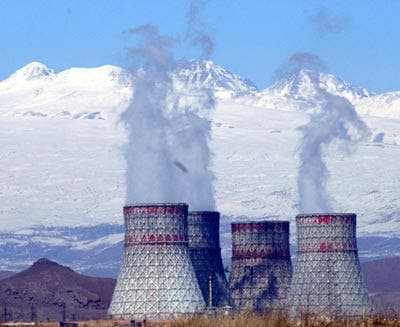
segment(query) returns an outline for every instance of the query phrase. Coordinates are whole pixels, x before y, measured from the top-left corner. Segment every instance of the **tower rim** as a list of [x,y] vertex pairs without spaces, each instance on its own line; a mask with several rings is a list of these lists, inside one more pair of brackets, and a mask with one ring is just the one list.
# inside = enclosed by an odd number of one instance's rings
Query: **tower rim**
[[189,210],[188,214],[219,214],[220,216],[220,212],[215,210]]
[[357,216],[357,214],[355,213],[350,213],[332,212],[323,212],[317,213],[313,212],[315,213],[304,213],[298,214],[295,216],[300,218],[305,217],[310,217],[327,216]]
[[152,202],[150,203],[129,203],[124,205],[124,208],[129,207],[141,207],[158,206],[188,206],[188,204],[187,203],[179,202]]

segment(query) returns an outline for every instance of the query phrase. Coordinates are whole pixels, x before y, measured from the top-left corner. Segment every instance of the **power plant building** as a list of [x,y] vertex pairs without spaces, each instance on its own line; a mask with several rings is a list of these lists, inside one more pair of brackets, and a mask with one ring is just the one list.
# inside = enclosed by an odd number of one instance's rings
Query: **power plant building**
[[292,268],[290,256],[289,239],[289,222],[285,221],[261,221],[259,222],[254,222],[232,223],[231,227],[232,231],[232,263],[229,283],[233,302],[235,310],[256,311],[261,312],[282,308],[286,299],[292,276]]
[[362,277],[356,241],[356,214],[303,214],[296,217],[297,233],[297,258],[288,299],[287,306],[290,311],[290,315],[295,317],[304,314],[316,314],[321,317],[333,318],[352,317],[359,317],[369,313],[371,308],[370,300]]
[[230,298],[229,287],[225,274],[221,254],[219,229],[220,227],[220,216],[219,212],[211,211],[197,211],[188,213],[188,227],[189,249],[190,257],[192,261],[199,285],[206,303],[210,307],[215,307],[230,306],[231,302]]
[[179,317],[186,317],[205,311],[205,303],[189,256],[187,214],[188,208],[187,204],[173,203],[160,203],[156,204],[146,204],[128,205],[124,207],[125,237],[123,257],[120,271],[109,310],[109,315],[115,319],[167,319]]

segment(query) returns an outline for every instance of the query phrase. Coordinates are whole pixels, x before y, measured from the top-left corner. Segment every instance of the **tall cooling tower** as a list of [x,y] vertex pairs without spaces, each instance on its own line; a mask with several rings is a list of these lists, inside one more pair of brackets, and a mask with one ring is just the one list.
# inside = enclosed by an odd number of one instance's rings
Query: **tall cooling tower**
[[188,208],[187,204],[142,204],[124,206],[125,232],[125,244],[122,265],[109,309],[109,314],[112,318],[131,319],[165,319],[188,316],[204,311],[205,305],[194,270],[189,257],[187,219]]
[[356,214],[306,214],[296,216],[297,232],[297,258],[287,304],[292,316],[298,316],[303,313],[317,314],[322,317],[333,318],[360,316],[369,312],[371,306],[367,291],[362,278],[356,242]]
[[188,226],[189,248],[190,257],[194,267],[198,282],[204,298],[207,304],[216,307],[231,305],[229,288],[224,271],[221,253],[219,231],[219,226],[220,216],[219,212],[207,211],[198,211],[194,212],[189,212],[188,219]]
[[232,223],[232,264],[229,285],[230,283],[231,295],[236,310],[268,311],[281,308],[287,295],[292,275],[292,267],[290,258],[289,239],[289,222],[285,221],[264,221],[260,222]]

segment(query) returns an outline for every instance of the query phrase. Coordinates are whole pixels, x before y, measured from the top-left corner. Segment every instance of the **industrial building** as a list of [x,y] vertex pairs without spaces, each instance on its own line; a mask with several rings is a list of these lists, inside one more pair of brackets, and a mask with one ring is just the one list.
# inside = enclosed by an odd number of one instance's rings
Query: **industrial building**
[[370,313],[371,305],[366,288],[363,281],[358,254],[356,236],[356,214],[303,214],[296,216],[297,234],[297,254],[295,267],[287,303],[287,307],[291,316],[298,317],[304,314],[313,314],[325,318],[332,319],[346,317],[360,317]]
[[231,305],[229,286],[225,274],[221,255],[220,240],[220,216],[219,212],[211,211],[196,211],[188,213],[188,226],[189,252],[199,284],[201,290],[206,303],[208,307],[223,307]]
[[142,204],[128,205],[124,207],[125,233],[124,249],[122,263],[120,271],[109,309],[109,315],[115,319],[168,319],[180,317],[188,317],[205,310],[205,303],[189,256],[187,219],[188,209],[187,204],[179,203],[158,203],[156,204]]
[[289,222],[285,221],[261,221],[257,222],[246,222],[232,223],[231,227],[232,231],[232,262],[229,283],[233,302],[235,310],[255,311],[262,312],[281,308],[286,298],[291,280],[292,272],[289,243]]

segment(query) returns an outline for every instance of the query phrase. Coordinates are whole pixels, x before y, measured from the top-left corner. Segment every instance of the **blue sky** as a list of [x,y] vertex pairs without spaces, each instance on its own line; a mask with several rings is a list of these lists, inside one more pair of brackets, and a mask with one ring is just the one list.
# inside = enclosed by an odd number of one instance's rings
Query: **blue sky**
[[[228,0],[212,0],[200,3],[201,10],[199,20],[205,32],[211,36],[214,42],[214,51],[210,59],[227,69],[251,80],[260,88],[268,87],[273,81],[274,72],[285,63],[292,54],[299,52],[308,52],[318,56],[323,60],[330,72],[354,84],[362,86],[374,92],[400,90],[400,1],[391,0],[373,1],[328,1]],[[190,1],[178,0],[78,0],[74,1],[60,0],[0,0],[0,79],[4,79],[17,69],[33,61],[39,61],[58,71],[74,67],[92,67],[107,64],[113,64],[123,66],[127,64],[125,49],[133,44],[123,32],[131,28],[150,23],[158,27],[161,33],[182,40],[187,30]],[[198,52],[181,42],[175,49],[176,57],[196,57]]]

